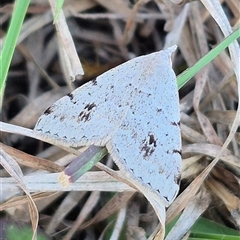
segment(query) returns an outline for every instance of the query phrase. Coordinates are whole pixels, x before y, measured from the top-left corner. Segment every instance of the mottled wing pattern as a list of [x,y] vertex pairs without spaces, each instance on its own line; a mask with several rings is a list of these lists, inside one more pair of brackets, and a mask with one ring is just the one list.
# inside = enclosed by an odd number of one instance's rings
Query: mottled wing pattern
[[51,142],[73,147],[93,145],[106,147],[116,163],[128,179],[143,193],[150,191],[162,200],[165,206],[169,205],[177,194],[180,175],[181,161],[181,144],[180,139],[178,94],[175,75],[171,66],[170,54],[177,48],[173,47],[166,50],[133,59],[103,74],[96,79],[84,85],[62,98],[46,110],[39,119],[34,129],[43,139],[51,139]]
[[96,79],[80,87],[62,98],[49,107],[39,119],[34,129],[43,139],[51,139],[52,144],[53,143],[61,144],[65,146],[74,146],[72,147],[93,145],[100,146],[105,146],[107,142],[111,137],[121,123],[134,96],[132,94],[135,88],[138,88],[141,83],[148,80],[142,78],[140,69],[147,68],[144,59],[148,59],[149,55],[136,58],[108,71],[100,76]]
[[[167,207],[173,201],[179,189],[180,174],[181,166],[181,151],[180,120],[178,94],[175,74],[171,68],[170,62],[163,63],[157,54],[156,62],[151,64],[159,64],[159,67],[154,66],[154,70],[149,77],[148,82],[142,85],[140,89],[136,89],[135,99],[130,106],[126,116],[115,134],[107,144],[107,149],[120,169],[127,173],[129,179],[133,179],[136,186],[140,191],[145,192],[150,190],[158,195]],[[170,55],[166,58],[170,61]]]

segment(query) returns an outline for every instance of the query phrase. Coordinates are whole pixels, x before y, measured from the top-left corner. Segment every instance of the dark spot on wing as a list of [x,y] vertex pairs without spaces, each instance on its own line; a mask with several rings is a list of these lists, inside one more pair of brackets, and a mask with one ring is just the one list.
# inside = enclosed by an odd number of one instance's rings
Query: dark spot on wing
[[147,138],[142,141],[142,145],[141,150],[143,152],[143,156],[144,158],[148,157],[154,152],[156,147],[157,147],[157,139],[155,139],[155,136],[151,133],[149,133]]
[[86,122],[89,121],[90,117],[90,113],[89,112],[87,113],[81,112],[79,115],[78,121],[82,121]]
[[96,107],[96,104],[94,103],[88,103],[84,108],[84,110],[80,112],[78,116],[78,120],[76,121],[80,122],[83,121],[85,122],[90,120],[90,118],[91,112],[94,107]]
[[162,109],[157,108],[157,112],[159,113],[162,112]]
[[97,79],[96,78],[92,80],[92,84],[95,85],[97,85]]
[[65,116],[61,116],[60,118],[60,122],[63,122],[65,120]]
[[155,148],[156,146],[156,141],[154,137],[154,135],[150,134],[149,137],[149,144],[152,145],[153,144]]
[[179,184],[181,179],[181,175],[180,174],[176,174],[175,176],[174,174],[174,181],[178,186]]
[[163,196],[166,200],[168,203],[169,201],[168,197],[164,196]]
[[171,122],[171,125],[176,126],[180,126],[180,122]]
[[45,110],[44,115],[48,115],[54,112],[54,110],[53,106],[51,106]]
[[[135,107],[132,105],[129,106],[131,110]],[[135,111],[132,111],[132,114],[135,115]]]
[[173,153],[177,153],[181,155],[182,155],[182,151],[180,150],[175,149],[174,148]]
[[86,109],[89,111],[95,107],[96,107],[95,103],[90,103],[92,104],[88,104],[83,108]]
[[74,101],[74,95],[71,93],[70,93],[65,96],[68,96],[73,104],[76,104],[76,101]]
[[72,93],[68,93],[67,96],[71,99],[69,100],[73,100],[74,97]]

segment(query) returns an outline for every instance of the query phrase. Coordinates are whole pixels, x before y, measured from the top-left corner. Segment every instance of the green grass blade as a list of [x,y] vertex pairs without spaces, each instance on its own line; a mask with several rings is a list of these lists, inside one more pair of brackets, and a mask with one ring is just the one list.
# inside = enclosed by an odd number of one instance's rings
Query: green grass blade
[[10,65],[12,58],[17,42],[18,38],[21,28],[23,22],[30,2],[30,0],[20,1],[22,0],[16,0],[15,3],[13,12],[8,31],[5,40],[3,48],[0,55],[0,68],[1,72],[0,77],[0,96],[2,99],[6,79]]
[[[203,233],[196,233],[198,234],[194,234],[190,235],[193,236],[194,239],[198,239],[203,240],[203,239],[216,240],[239,240],[239,234],[235,236],[231,235],[219,234]],[[192,239],[192,237],[190,238],[188,239],[190,240]]]
[[[1,234],[1,239],[14,240],[31,240],[32,238],[33,232],[30,225],[25,224],[16,222],[8,224],[7,222],[5,223],[4,224],[4,229],[3,233],[4,233],[6,238],[5,239],[3,234],[3,237]],[[38,234],[36,240],[50,240],[51,238],[46,235],[41,231],[38,230]]]
[[57,0],[56,8],[54,16],[54,20],[53,23],[55,24],[59,16],[59,14],[63,6],[64,2],[64,0]]
[[69,181],[70,182],[74,182],[79,178],[85,173],[89,170],[98,162],[108,153],[107,149],[102,147],[91,146],[86,150],[72,162],[64,169],[64,173]]
[[[211,240],[215,239],[220,240],[238,240],[240,235],[238,231],[233,229],[217,223],[208,219],[201,217],[194,223],[194,224],[189,231],[191,233],[189,237],[189,240],[198,240],[196,239],[203,240]],[[166,226],[166,236],[174,226],[178,220],[180,216],[177,216],[175,219]]]
[[[235,237],[238,236],[239,238],[239,232],[233,229],[217,223],[208,219],[201,217],[196,222],[191,228],[191,231],[194,237],[197,237],[197,234],[201,235],[208,234],[212,235],[213,234],[225,236],[231,236]],[[205,236],[206,238],[206,235]]]
[[189,80],[205,66],[210,62],[234,41],[238,39],[240,36],[240,27],[239,27],[231,34],[226,38],[218,45],[213,49],[206,55],[202,58],[195,64],[191,67],[187,69],[177,77],[178,87],[178,89],[182,89],[180,88],[185,85]]

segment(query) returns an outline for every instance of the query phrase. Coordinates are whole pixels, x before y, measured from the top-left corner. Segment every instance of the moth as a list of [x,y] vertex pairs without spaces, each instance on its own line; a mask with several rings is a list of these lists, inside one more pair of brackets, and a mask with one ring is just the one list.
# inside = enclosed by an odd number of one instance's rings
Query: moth
[[172,202],[178,193],[181,168],[181,147],[180,124],[179,101],[176,77],[172,68],[171,57],[177,46],[173,46],[167,49],[147,55],[134,58],[106,72],[60,99],[47,109],[39,119],[34,129],[43,139],[50,139],[54,143],[66,146],[76,147],[93,145],[98,146],[105,146],[122,173],[138,189],[145,195],[149,194],[166,207]]

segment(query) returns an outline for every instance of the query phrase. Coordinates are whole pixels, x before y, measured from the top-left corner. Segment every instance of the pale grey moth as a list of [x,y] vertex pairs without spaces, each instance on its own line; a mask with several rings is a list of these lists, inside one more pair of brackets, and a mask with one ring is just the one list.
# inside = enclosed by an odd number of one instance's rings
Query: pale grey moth
[[50,139],[59,145],[76,147],[93,145],[100,146],[105,146],[119,168],[130,182],[134,184],[143,194],[150,192],[167,207],[174,199],[179,189],[181,162],[180,118],[178,92],[175,73],[172,69],[171,56],[176,46],[144,56],[135,58],[110,70],[65,96],[49,107],[39,119],[34,129],[44,139]]

